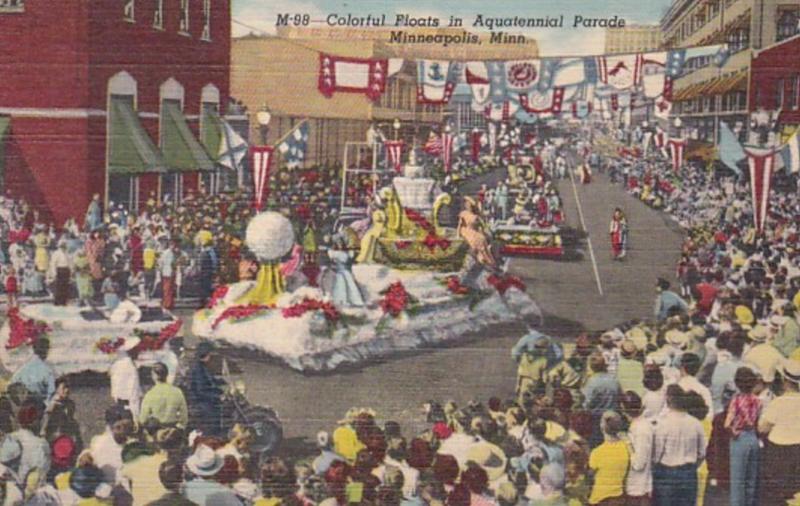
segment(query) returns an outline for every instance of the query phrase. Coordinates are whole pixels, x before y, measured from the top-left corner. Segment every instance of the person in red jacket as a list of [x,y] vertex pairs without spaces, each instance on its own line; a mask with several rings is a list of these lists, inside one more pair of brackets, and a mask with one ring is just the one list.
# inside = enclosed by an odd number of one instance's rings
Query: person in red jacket
[[709,315],[719,290],[715,283],[715,273],[709,272],[705,274],[704,281],[696,285],[694,289],[697,302],[696,306],[699,312],[705,316]]
[[8,267],[5,282],[5,290],[7,295],[8,309],[12,308],[17,307],[18,301],[17,297],[18,295],[18,280],[15,271],[13,267]]

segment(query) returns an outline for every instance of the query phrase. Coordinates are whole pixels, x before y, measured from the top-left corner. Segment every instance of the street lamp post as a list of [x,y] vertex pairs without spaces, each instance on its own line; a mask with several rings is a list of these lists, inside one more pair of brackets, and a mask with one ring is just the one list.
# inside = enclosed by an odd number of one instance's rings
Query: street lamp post
[[256,119],[259,126],[259,130],[261,139],[261,144],[266,146],[269,129],[269,124],[272,118],[272,115],[267,105],[265,103],[260,110],[256,114]]
[[674,134],[676,138],[681,138],[682,131],[681,131],[683,123],[680,117],[676,117],[673,123],[673,124],[675,128]]
[[400,121],[399,118],[395,118],[392,124],[392,126],[394,133],[394,141],[398,140],[401,127],[402,126]]

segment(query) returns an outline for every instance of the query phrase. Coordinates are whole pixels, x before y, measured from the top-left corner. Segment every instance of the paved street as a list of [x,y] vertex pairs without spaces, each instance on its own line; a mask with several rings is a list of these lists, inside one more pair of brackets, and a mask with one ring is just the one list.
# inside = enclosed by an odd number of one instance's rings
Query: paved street
[[[357,369],[333,374],[306,376],[276,363],[267,363],[239,354],[235,358],[252,401],[272,405],[280,413],[289,442],[288,452],[301,451],[302,439],[312,437],[319,429],[331,429],[350,406],[372,406],[383,418],[396,420],[413,431],[423,421],[418,408],[428,399],[466,401],[473,396],[484,400],[492,395],[506,396],[514,392],[515,366],[510,359],[509,350],[523,332],[523,328],[506,326],[481,335],[468,336],[459,344],[444,348],[422,350]],[[619,187],[611,186],[602,176],[590,185],[577,188],[588,232],[594,248],[604,295],[599,296],[586,240],[576,244],[583,258],[568,261],[522,258],[514,258],[509,266],[511,272],[524,278],[530,292],[546,314],[545,331],[565,340],[573,339],[581,330],[601,330],[625,320],[649,314],[654,296],[653,285],[656,276],[672,276],[681,238],[680,232],[659,214],[627,195]],[[107,379],[95,376],[81,380],[94,386],[77,386],[75,395],[79,398],[79,415],[93,434],[101,429],[100,414],[108,399]],[[610,258],[610,245],[607,232],[608,222],[615,206],[622,206],[629,216],[632,249],[626,263],[613,262]],[[570,229],[566,235],[578,236],[581,228],[575,193],[568,179],[559,184]]]

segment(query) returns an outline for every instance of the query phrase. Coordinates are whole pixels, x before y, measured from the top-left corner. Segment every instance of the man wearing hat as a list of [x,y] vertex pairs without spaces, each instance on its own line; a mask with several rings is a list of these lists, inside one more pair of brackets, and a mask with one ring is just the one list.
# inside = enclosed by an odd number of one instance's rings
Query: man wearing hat
[[133,415],[135,419],[139,414],[142,396],[138,370],[135,361],[139,353],[138,345],[142,341],[136,337],[127,337],[119,352],[121,356],[114,362],[109,370],[109,374],[111,386],[111,396],[114,401],[128,409]]
[[19,443],[21,450],[17,472],[20,482],[23,487],[28,483],[29,473],[38,472],[38,484],[45,484],[50,467],[51,448],[47,441],[38,435],[40,428],[42,409],[41,403],[35,400],[27,400],[21,406],[17,414],[19,429],[5,436]]
[[753,329],[749,331],[747,335],[751,342],[751,348],[743,355],[743,361],[748,364],[754,366],[766,383],[771,383],[774,379],[778,367],[784,359],[783,355],[769,342],[770,334],[769,328],[762,324],[758,324]]
[[794,309],[791,304],[787,304],[778,308],[775,314],[772,315],[769,320],[771,330],[773,334],[773,345],[786,357],[790,357],[797,347],[800,340],[800,327],[794,317]]
[[797,464],[800,460],[800,425],[797,421],[797,415],[800,411],[800,362],[790,359],[782,360],[779,371],[783,379],[784,393],[768,404],[761,414],[758,424],[758,432],[766,437],[761,467],[764,471],[761,476],[759,487],[760,499],[758,504],[783,504],[800,489],[800,475],[797,471]]
[[682,298],[674,292],[669,290],[670,284],[666,279],[658,277],[656,287],[657,296],[655,304],[654,313],[658,321],[665,321],[668,317],[678,313],[686,313],[688,310],[688,303]]
[[187,499],[200,506],[243,506],[243,504],[232,490],[212,479],[224,467],[224,457],[216,451],[206,445],[200,444],[186,461],[186,468],[195,477],[186,482],[184,488],[184,495]]
[[54,370],[46,361],[48,357],[50,349],[50,342],[48,338],[40,337],[32,345],[33,353],[29,359],[13,374],[9,384],[19,383],[25,386],[29,393],[40,400],[46,402],[52,397],[55,392],[55,386],[56,376]]
[[216,377],[209,368],[214,349],[213,343],[207,341],[203,341],[198,344],[196,351],[196,359],[189,372],[188,401],[190,418],[204,435],[211,436],[220,435],[222,431],[221,421],[222,413],[222,404],[221,400],[225,383],[222,379]]

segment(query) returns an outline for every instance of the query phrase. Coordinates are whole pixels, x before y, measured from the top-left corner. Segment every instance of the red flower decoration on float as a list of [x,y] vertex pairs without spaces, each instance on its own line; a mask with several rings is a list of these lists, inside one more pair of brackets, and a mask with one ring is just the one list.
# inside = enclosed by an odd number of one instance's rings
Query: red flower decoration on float
[[125,338],[119,337],[115,339],[106,337],[99,339],[95,344],[95,349],[99,351],[104,354],[109,355],[114,354],[123,346],[125,342]]
[[332,303],[309,298],[305,298],[300,302],[282,309],[282,316],[285,318],[294,318],[303,316],[306,312],[319,310],[322,311],[326,319],[331,322],[337,322],[341,316],[337,308]]
[[446,285],[448,290],[452,293],[458,295],[463,295],[469,293],[470,290],[469,287],[463,285],[460,280],[457,276],[451,276],[446,279]]
[[385,314],[389,314],[394,317],[399,316],[415,299],[407,291],[402,283],[398,281],[391,284],[380,293],[384,296],[378,303]]
[[20,314],[19,308],[14,307],[8,310],[8,316],[10,329],[8,342],[5,348],[11,350],[25,344],[32,344],[41,337],[52,330],[45,322],[37,321],[33,319],[25,318]]
[[224,320],[241,320],[274,308],[274,306],[266,305],[259,305],[251,304],[249,305],[233,306],[225,309],[221,315],[216,318],[212,325],[212,329],[216,329]]
[[227,295],[229,289],[227,285],[223,285],[217,287],[213,292],[206,306],[208,308],[212,308],[221,300]]
[[526,291],[526,286],[520,278],[510,275],[504,275],[500,276],[492,274],[487,279],[488,283],[496,289],[500,295],[504,295],[507,290],[512,287],[524,292]]

